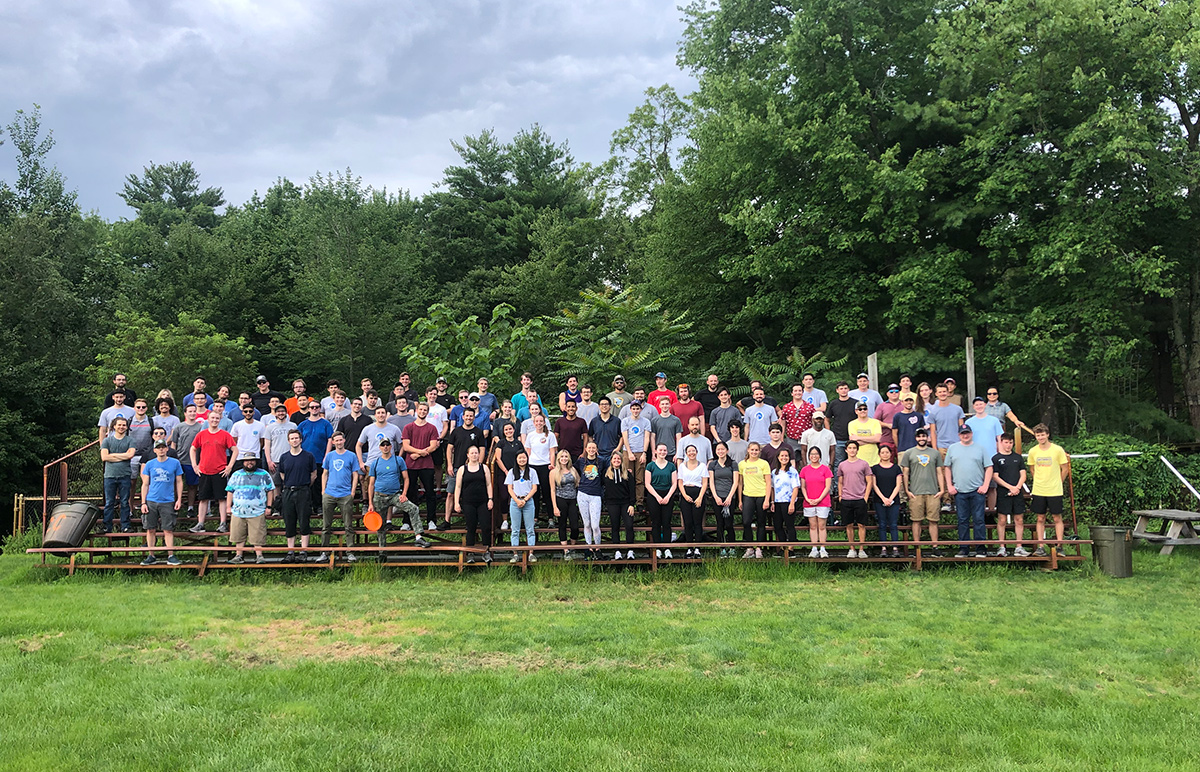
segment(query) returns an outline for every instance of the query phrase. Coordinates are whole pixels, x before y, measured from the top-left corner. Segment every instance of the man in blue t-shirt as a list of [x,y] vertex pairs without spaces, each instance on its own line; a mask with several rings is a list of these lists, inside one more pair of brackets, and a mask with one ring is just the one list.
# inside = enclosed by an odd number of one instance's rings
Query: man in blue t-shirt
[[380,456],[370,463],[368,470],[368,500],[373,509],[385,520],[379,536],[379,544],[381,548],[385,545],[386,533],[392,526],[392,511],[399,512],[411,521],[417,546],[428,547],[432,544],[423,538],[424,525],[419,508],[407,498],[408,481],[405,462],[398,456],[393,454],[391,440],[385,437],[379,443]]
[[[346,536],[346,545],[352,547],[355,543],[353,524],[352,500],[358,481],[358,465],[356,456],[346,449],[346,436],[340,431],[335,431],[331,439],[333,449],[326,454],[322,463],[321,494],[323,522],[322,539],[322,552],[317,562],[328,560],[328,550],[330,546],[335,512],[340,514]],[[347,557],[352,563],[358,558],[351,552]]]
[[154,565],[158,561],[153,551],[157,542],[157,530],[161,526],[168,555],[167,564],[175,566],[181,563],[174,553],[174,530],[176,523],[176,511],[182,506],[183,476],[182,466],[178,460],[169,456],[169,444],[163,437],[154,441],[154,458],[142,464],[141,473],[143,500],[141,508],[143,524],[147,531],[146,544],[151,550],[143,561],[141,565]]
[[934,443],[944,458],[949,447],[956,444],[959,428],[963,423],[965,415],[960,407],[950,402],[948,390],[944,384],[938,384],[936,388],[937,403],[927,408],[927,412],[932,425]]
[[621,421],[611,414],[612,401],[606,396],[600,398],[598,403],[600,414],[589,423],[588,432],[590,439],[596,442],[602,469],[606,471],[611,453],[618,448],[622,441],[622,430]]
[[964,425],[958,429],[959,442],[951,446],[947,451],[943,470],[947,492],[955,498],[958,521],[959,550],[956,557],[987,557],[986,544],[967,544],[972,537],[977,542],[985,542],[987,537],[984,519],[986,493],[992,477],[992,456],[980,445],[974,442],[971,427]]
[[[302,436],[302,447],[313,456],[316,465],[319,469],[330,446],[330,442],[334,429],[331,423],[323,417],[323,409],[318,400],[311,400],[307,406],[308,416],[306,420],[299,422],[297,426]],[[320,511],[321,490],[318,476],[312,483],[310,494],[311,515],[317,515]]]

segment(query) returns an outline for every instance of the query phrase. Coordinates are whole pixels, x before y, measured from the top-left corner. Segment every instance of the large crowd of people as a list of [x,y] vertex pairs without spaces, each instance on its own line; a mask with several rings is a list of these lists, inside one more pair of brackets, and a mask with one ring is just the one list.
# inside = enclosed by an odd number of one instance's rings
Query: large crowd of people
[[[1025,426],[992,386],[966,406],[953,378],[916,384],[903,374],[880,395],[861,372],[854,385],[838,382],[831,397],[806,373],[781,403],[754,380],[738,402],[714,373],[696,391],[658,372],[652,389],[616,375],[605,394],[572,376],[542,399],[529,372],[521,374],[519,391],[506,398],[495,396],[487,377],[454,391],[444,377],[419,394],[406,372],[383,394],[365,377],[356,394],[330,379],[323,395],[310,395],[305,380],[296,379],[287,397],[259,375],[254,389],[237,393],[199,377],[180,401],[166,389],[152,399],[138,396],[118,373],[97,424],[104,471],[103,531],[133,532],[132,511],[139,507],[148,545],[155,548],[160,530],[172,565],[177,517],[194,518],[190,533],[204,533],[215,512],[216,526],[237,548],[232,562],[242,562],[247,544],[262,563],[268,519],[283,519],[289,560],[308,560],[313,519],[321,518],[321,560],[326,560],[340,518],[348,546],[369,533],[381,547],[390,542],[430,547],[427,535],[461,521],[468,546],[482,545],[485,562],[506,533],[511,546],[537,544],[537,528],[556,530],[565,558],[601,559],[606,518],[616,561],[637,558],[639,522],[648,526],[643,542],[662,557],[699,558],[706,538],[720,544],[719,557],[763,558],[771,542],[797,542],[797,519],[808,522],[809,557],[829,557],[828,521],[845,527],[847,556],[867,558],[866,530],[873,510],[880,556],[899,556],[901,507],[911,522],[911,540],[920,541],[927,527],[932,555],[942,556],[941,518],[953,512],[957,520],[957,557],[986,557],[986,508],[995,509],[996,555],[1027,556],[1026,542],[1043,556],[1047,515],[1059,540],[1064,539],[1063,502],[1070,461],[1044,425]],[[1016,453],[1006,422],[1033,435],[1037,444],[1025,456]],[[1026,492],[1035,520],[1035,539],[1025,538]],[[739,519],[744,550],[735,547]],[[377,514],[378,528],[363,522]]]

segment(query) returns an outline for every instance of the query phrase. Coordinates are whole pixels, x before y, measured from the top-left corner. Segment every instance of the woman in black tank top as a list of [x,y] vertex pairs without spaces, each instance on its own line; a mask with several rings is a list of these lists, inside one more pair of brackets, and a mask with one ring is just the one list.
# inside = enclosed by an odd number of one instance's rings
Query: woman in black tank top
[[[485,562],[491,562],[490,549],[492,545],[493,525],[491,521],[491,514],[493,510],[493,500],[489,470],[481,462],[481,451],[476,445],[468,449],[466,463],[457,470],[455,489],[455,511],[464,515],[466,523],[466,547],[475,547],[477,531],[482,527],[484,545],[487,549],[482,557]],[[475,556],[472,552],[467,558],[468,563],[475,563]]]

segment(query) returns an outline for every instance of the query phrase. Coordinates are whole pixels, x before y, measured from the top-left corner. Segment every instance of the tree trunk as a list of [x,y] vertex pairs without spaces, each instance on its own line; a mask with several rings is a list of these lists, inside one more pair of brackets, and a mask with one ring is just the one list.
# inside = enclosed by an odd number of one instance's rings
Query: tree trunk
[[1150,333],[1151,349],[1151,372],[1154,382],[1155,404],[1163,411],[1169,415],[1174,415],[1176,398],[1174,376],[1174,360],[1169,332],[1163,329],[1156,329]]
[[[1171,336],[1181,370],[1184,394],[1187,404],[1190,422],[1194,430],[1200,433],[1200,311],[1200,261],[1195,261],[1186,278],[1172,299],[1173,321]],[[1200,243],[1196,248],[1196,253],[1200,255]]]
[[1054,384],[1049,381],[1043,381],[1038,388],[1038,398],[1040,414],[1040,422],[1046,425],[1051,431],[1052,436],[1057,436],[1057,411],[1056,407],[1058,392]]

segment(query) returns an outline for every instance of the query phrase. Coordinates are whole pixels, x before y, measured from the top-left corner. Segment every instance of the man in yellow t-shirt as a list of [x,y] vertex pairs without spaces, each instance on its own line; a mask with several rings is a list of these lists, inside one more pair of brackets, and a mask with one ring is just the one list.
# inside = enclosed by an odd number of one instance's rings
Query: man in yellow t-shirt
[[1045,517],[1048,511],[1054,523],[1056,539],[1060,541],[1064,539],[1063,507],[1064,499],[1064,481],[1070,472],[1070,459],[1060,446],[1051,442],[1048,427],[1041,423],[1032,428],[1037,444],[1028,454],[1027,465],[1032,474],[1032,492],[1031,509],[1037,516],[1036,534],[1039,544],[1034,556],[1043,557],[1047,554],[1045,548],[1040,542],[1044,539]]
[[[752,540],[751,525],[755,526],[757,541],[762,542],[766,540],[767,508],[772,504],[773,490],[770,464],[760,457],[761,447],[758,442],[751,442],[747,447],[747,458],[739,463],[738,468],[742,481],[740,502],[743,524],[743,540],[748,542]],[[748,548],[742,558],[763,558],[761,548]]]
[[869,405],[865,402],[860,402],[855,406],[856,418],[849,422],[847,430],[848,438],[859,442],[858,458],[873,466],[879,462],[878,444],[882,439],[883,426],[879,420],[869,417]]

